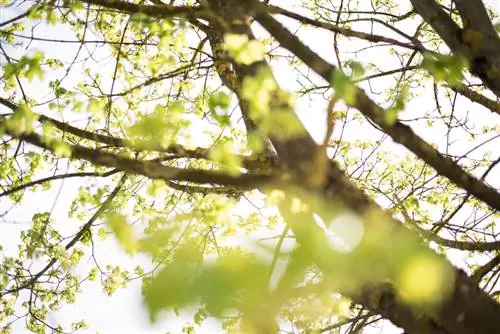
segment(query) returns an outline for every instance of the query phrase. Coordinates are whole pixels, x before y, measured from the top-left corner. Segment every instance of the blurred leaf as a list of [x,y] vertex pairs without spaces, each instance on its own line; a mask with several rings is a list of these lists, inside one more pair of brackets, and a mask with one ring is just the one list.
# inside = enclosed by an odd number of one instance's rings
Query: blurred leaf
[[140,114],[136,122],[126,129],[131,141],[138,145],[145,145],[150,147],[156,144],[166,147],[170,144],[176,131],[184,125],[181,121],[185,110],[183,104],[175,102],[168,105],[157,104],[155,107],[153,112],[145,114]]
[[208,106],[212,116],[221,126],[225,126],[229,125],[230,121],[229,116],[227,112],[230,105],[231,100],[230,96],[222,92],[216,92],[211,94],[208,101]]
[[53,150],[54,148],[54,152],[57,156],[64,157],[71,157],[72,151],[70,145],[62,141],[57,140],[52,143]]
[[242,97],[248,102],[250,107],[249,114],[250,118],[257,121],[264,120],[269,117],[270,112],[269,107],[273,94],[277,89],[278,87],[269,69],[263,68],[258,68],[256,76],[248,76],[244,78],[242,85]]
[[399,113],[404,110],[408,96],[409,92],[406,86],[402,85],[402,87],[399,87],[395,98],[392,106],[385,111],[385,119],[388,124],[391,125],[395,124],[398,118]]
[[242,166],[242,162],[239,156],[235,155],[232,147],[232,143],[228,141],[218,141],[215,145],[210,151],[210,159],[216,162],[220,163],[224,170],[231,175],[235,176],[239,175]]
[[5,126],[12,132],[18,135],[24,133],[30,133],[33,129],[33,124],[38,118],[27,105],[21,104],[14,112],[14,113],[10,115],[5,122]]
[[249,308],[256,302],[261,303],[266,294],[268,267],[248,257],[244,257],[236,255],[227,255],[219,258],[215,264],[206,268],[200,275],[196,288],[201,297],[202,302],[211,314],[220,316],[224,310],[234,308],[244,309]]
[[206,307],[207,312],[218,317],[227,309],[239,308],[241,310],[250,309],[257,306],[256,303],[261,303],[266,293],[268,267],[247,256],[233,255],[220,256],[214,263],[198,267],[198,260],[201,254],[196,248],[186,245],[175,254],[173,261],[165,266],[157,276],[143,288],[143,296],[153,321],[161,309],[181,308],[199,302]]
[[453,274],[449,267],[442,259],[437,257],[433,254],[429,255],[419,255],[416,253],[405,259],[404,265],[402,265],[398,276],[397,283],[403,298],[412,303],[434,304],[440,301],[451,292],[453,285],[449,283],[453,281]]
[[155,321],[158,312],[163,309],[181,308],[196,302],[197,294],[193,288],[194,282],[199,275],[198,268],[199,261],[201,254],[198,248],[191,244],[187,244],[180,248],[175,254],[173,260],[169,263],[149,282],[143,285],[143,297],[149,313],[151,321]]
[[106,102],[102,99],[90,99],[88,105],[88,112],[92,114],[93,115],[99,115],[104,113],[105,112],[105,108]]
[[365,71],[361,63],[358,62],[353,60],[350,60],[346,62],[347,68],[348,66],[351,70],[351,78],[353,79],[357,79],[361,77],[365,72]]
[[131,226],[127,221],[127,218],[123,215],[116,213],[108,213],[106,216],[106,222],[108,226],[114,233],[118,241],[125,251],[129,254],[134,254],[138,249],[138,243]]
[[347,76],[338,70],[333,72],[330,84],[335,90],[336,96],[344,100],[348,105],[352,105],[356,100],[356,96],[357,88],[350,80]]
[[467,61],[462,57],[454,55],[446,55],[430,53],[424,53],[422,67],[428,70],[434,77],[436,81],[444,81],[453,86],[454,85],[460,84],[463,78],[463,72],[467,67]]
[[10,62],[3,65],[4,79],[5,80],[13,76],[26,77],[30,82],[36,77],[41,80],[44,78],[44,72],[40,64],[44,61],[44,55],[39,51],[35,51],[32,56],[23,56],[16,62]]
[[224,46],[228,51],[230,55],[237,62],[247,65],[254,63],[254,62],[263,60],[265,51],[264,46],[261,41],[255,40],[248,40],[248,37],[246,35],[234,34],[224,34]]

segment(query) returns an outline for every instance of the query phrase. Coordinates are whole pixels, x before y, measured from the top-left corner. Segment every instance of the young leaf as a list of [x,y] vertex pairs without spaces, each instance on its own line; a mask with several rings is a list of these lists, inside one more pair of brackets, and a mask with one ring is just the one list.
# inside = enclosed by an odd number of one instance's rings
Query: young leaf
[[138,243],[131,226],[127,221],[127,218],[123,215],[115,213],[108,213],[106,216],[106,222],[108,226],[114,233],[118,241],[125,251],[129,254],[134,254],[138,249]]

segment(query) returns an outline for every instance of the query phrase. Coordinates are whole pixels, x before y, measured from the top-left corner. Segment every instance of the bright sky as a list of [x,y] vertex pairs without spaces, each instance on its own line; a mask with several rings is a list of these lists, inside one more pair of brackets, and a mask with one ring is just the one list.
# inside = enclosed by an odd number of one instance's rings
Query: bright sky
[[[85,284],[83,295],[79,295],[75,305],[64,306],[62,310],[50,315],[49,320],[56,323],[85,319],[89,323],[92,333],[96,331],[103,333],[164,333],[168,331],[179,334],[187,315],[177,317],[172,313],[166,314],[163,320],[155,324],[150,324],[146,313],[141,304],[140,281],[130,282],[126,289],[119,289],[111,298],[105,295],[99,282]],[[33,203],[31,207],[24,206],[15,209],[4,219],[13,220],[19,223],[1,223],[0,243],[7,253],[15,254],[20,230],[28,228],[33,212],[52,211],[52,217],[66,226],[60,226],[70,234],[80,223],[68,218],[66,213],[73,197],[68,195],[76,190],[85,181],[73,179],[65,182],[54,182],[51,190],[43,193],[43,201],[40,193],[26,193],[24,203]],[[307,97],[298,100],[297,109],[299,116],[318,142],[323,139],[324,112],[326,104],[324,99],[316,97],[311,101]],[[147,263],[146,259],[132,258],[126,255],[113,239],[95,244],[97,257],[103,259],[103,264],[112,263],[128,265],[132,268],[139,262]],[[332,41],[331,34],[314,30],[314,36],[302,31],[302,36],[313,49],[326,59],[334,63],[333,43],[323,41]],[[68,60],[73,59],[78,44],[73,46],[52,44],[53,48],[48,48],[43,44],[32,42],[31,49],[39,47],[50,56],[58,56]],[[285,89],[292,90],[297,88],[296,79],[290,77],[288,64],[283,61],[276,63],[273,67],[278,80]],[[37,27],[35,35],[63,39],[72,39],[72,34],[57,27]],[[423,87],[421,96],[416,98],[408,107],[408,114],[429,102],[431,91]],[[398,67],[393,58],[383,56],[380,50],[370,53],[381,67],[389,69]],[[373,138],[374,133],[359,128],[349,128],[345,138]],[[474,105],[473,108],[482,116],[477,118],[478,127],[493,121],[491,114]],[[440,143],[442,138],[436,138],[435,134],[440,132],[426,130],[422,127],[417,130],[424,138]],[[19,8],[10,8],[0,13],[0,23],[21,12]],[[455,251],[450,253],[450,258],[456,265],[463,266],[464,253]],[[210,333],[219,332],[216,321],[206,321],[202,332]],[[382,329],[374,329],[366,333],[400,333],[388,324]],[[300,1],[271,1],[274,4],[290,8],[292,4]],[[14,332],[24,333],[23,323],[19,323]],[[29,93],[37,91],[43,96],[44,92],[36,89],[35,83]],[[92,262],[83,260],[82,267],[91,266]],[[472,144],[464,143],[463,150],[467,151]],[[464,107],[471,107],[470,103],[464,99]],[[0,212],[5,208],[6,203],[0,203]],[[358,48],[357,42],[353,42],[352,49]],[[290,20],[285,20],[294,32]],[[389,32],[381,30],[377,34],[384,34]],[[58,197],[58,192],[65,195]],[[367,57],[366,52],[361,57]],[[64,165],[60,172],[64,172]],[[76,76],[73,80],[79,80]]]

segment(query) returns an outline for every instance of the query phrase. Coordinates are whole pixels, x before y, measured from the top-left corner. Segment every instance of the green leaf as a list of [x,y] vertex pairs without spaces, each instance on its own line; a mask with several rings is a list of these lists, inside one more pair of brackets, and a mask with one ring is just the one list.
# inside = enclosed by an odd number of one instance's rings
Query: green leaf
[[230,124],[230,118],[227,112],[231,102],[230,96],[222,92],[217,92],[210,95],[208,102],[208,106],[212,116],[222,127]]
[[248,148],[253,152],[257,154],[263,151],[264,147],[265,147],[263,138],[255,133],[251,133],[247,136],[248,144]]
[[165,229],[157,230],[153,231],[152,235],[141,239],[139,242],[139,249],[144,252],[153,256],[157,256],[165,246],[169,244],[177,232],[177,228],[163,228]]
[[4,78],[7,79],[15,75],[17,71],[19,66],[15,66],[18,64],[16,63],[7,63],[3,65],[3,68]]
[[232,143],[228,141],[218,141],[214,147],[210,151],[209,158],[214,161],[220,163],[224,171],[225,171],[231,175],[236,176],[240,175],[240,170],[242,166],[241,160],[239,156],[235,155],[232,147]]
[[422,67],[428,70],[429,73],[434,77],[436,81],[444,81],[453,86],[454,85],[460,84],[463,78],[463,72],[467,67],[467,61],[464,57],[453,55],[446,55],[431,53],[424,53],[423,58]]
[[268,266],[248,257],[233,255],[221,256],[214,265],[206,267],[195,284],[196,291],[198,292],[204,305],[209,313],[218,316],[222,315],[224,310],[236,307],[241,309],[250,308],[252,300],[258,300],[265,296],[267,285]]
[[258,68],[256,76],[248,76],[244,78],[242,85],[242,94],[244,99],[249,102],[250,108],[249,113],[251,118],[258,121],[264,119],[269,116],[270,112],[269,107],[273,94],[277,89],[277,85],[272,75],[271,71],[265,68]]
[[88,112],[92,114],[93,115],[99,115],[104,113],[104,111],[106,103],[103,99],[95,99],[93,98],[89,100],[88,105]]
[[70,145],[62,141],[57,140],[52,143],[52,145],[55,154],[60,157],[71,157],[72,153],[72,150]]
[[231,99],[229,95],[223,92],[216,92],[212,94],[211,94],[208,101],[208,105],[210,109],[211,110],[215,110],[213,109],[220,108],[226,110],[230,105]]
[[404,110],[404,109],[406,105],[406,101],[408,98],[409,92],[406,86],[401,86],[403,87],[400,87],[396,97],[392,106],[386,110],[385,114],[384,114],[387,124],[391,126],[395,124],[398,118],[399,113]]
[[127,218],[123,215],[115,213],[108,213],[106,216],[106,222],[108,226],[114,233],[118,241],[125,251],[129,254],[134,254],[138,249],[138,243],[131,226],[127,221]]
[[152,320],[154,321],[158,312],[163,309],[172,309],[186,307],[199,299],[209,313],[219,317],[225,310],[236,308],[244,310],[255,308],[266,293],[268,270],[267,266],[247,256],[233,255],[220,256],[215,263],[199,267],[195,259],[200,258],[200,253],[195,247],[186,245],[176,253],[174,261],[166,266],[150,283],[144,286],[143,291],[144,299]]
[[195,299],[197,294],[193,287],[193,282],[196,278],[197,272],[197,268],[201,255],[200,251],[192,244],[185,244],[175,254],[173,261],[165,266],[148,284],[143,284],[143,296],[145,303],[150,315],[150,320],[154,321],[159,311],[163,309],[183,307],[192,303]]
[[384,115],[385,117],[385,121],[386,121],[388,125],[394,125],[398,119],[399,110],[395,108],[390,108],[386,110]]
[[361,63],[358,62],[353,60],[350,60],[346,62],[347,68],[348,66],[351,70],[351,78],[354,79],[360,78],[365,72],[365,71]]
[[185,111],[183,103],[176,102],[168,105],[157,104],[154,109],[154,111],[146,114],[138,113],[137,121],[126,129],[126,131],[131,141],[137,145],[142,145],[146,147],[159,146],[167,147],[172,141],[178,130],[188,126],[187,122],[183,120],[183,115]]
[[82,10],[84,9],[84,5],[83,2],[76,0],[70,0],[69,3],[69,7],[73,13],[77,11]]
[[40,52],[38,51],[37,50],[31,58],[25,58],[25,61],[27,65],[26,74],[25,72],[26,79],[27,77],[29,81],[32,81],[35,76],[42,80],[44,76],[44,73],[41,67],[41,63],[44,59],[44,55]]
[[333,72],[332,77],[330,84],[335,90],[336,96],[344,100],[346,104],[350,105],[354,104],[356,100],[357,88],[350,80],[347,76],[338,70]]
[[24,133],[30,133],[33,129],[33,124],[38,118],[27,105],[21,104],[11,116],[5,121],[5,125],[8,130],[17,135]]
[[264,46],[261,41],[255,40],[249,40],[247,36],[242,34],[224,34],[224,45],[226,49],[232,58],[237,62],[247,65],[251,64],[258,61],[263,61],[265,52]]

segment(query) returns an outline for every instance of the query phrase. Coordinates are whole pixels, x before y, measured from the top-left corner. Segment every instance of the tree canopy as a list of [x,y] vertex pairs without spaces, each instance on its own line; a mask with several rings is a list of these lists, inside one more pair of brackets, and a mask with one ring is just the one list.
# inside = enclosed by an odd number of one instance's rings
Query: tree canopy
[[[500,328],[499,285],[500,244],[496,222],[500,208],[499,178],[500,48],[498,13],[481,0],[375,0],[369,1],[331,0],[273,1],[243,0],[43,0],[32,1],[2,0],[0,11],[0,236],[0,327],[2,332],[63,333],[93,331],[83,317],[61,322],[52,321],[50,315],[78,302],[92,281],[101,281],[103,293],[110,295],[140,279],[144,304],[152,322],[165,317],[164,311],[190,311],[183,330],[187,333],[201,332],[206,319],[217,319],[220,331],[239,333],[357,333],[390,322],[406,333],[494,333]],[[115,239],[129,260],[113,263],[101,246]]]

